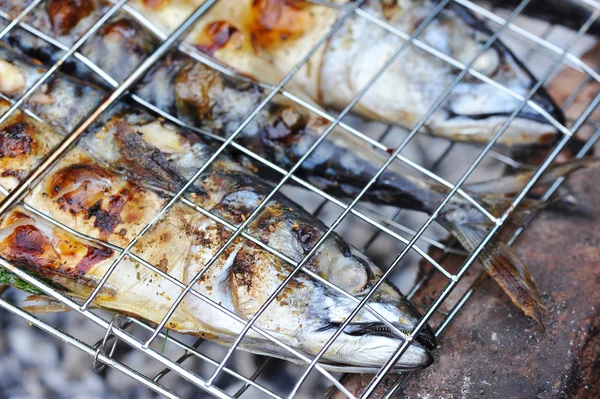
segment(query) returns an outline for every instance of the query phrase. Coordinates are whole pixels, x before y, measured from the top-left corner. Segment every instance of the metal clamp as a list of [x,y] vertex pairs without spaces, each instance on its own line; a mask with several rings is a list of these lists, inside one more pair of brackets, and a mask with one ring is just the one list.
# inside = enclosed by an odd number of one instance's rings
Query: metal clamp
[[[112,334],[113,327],[116,323],[117,328],[121,328],[122,315],[116,315],[111,321],[102,340],[103,341],[99,341],[94,345],[95,353],[93,361],[93,370],[98,373],[103,371],[107,364],[99,360],[100,352],[108,357],[112,357],[116,348],[117,344],[119,340],[116,335]],[[106,352],[108,340],[114,337],[114,341],[111,348],[109,353]]]

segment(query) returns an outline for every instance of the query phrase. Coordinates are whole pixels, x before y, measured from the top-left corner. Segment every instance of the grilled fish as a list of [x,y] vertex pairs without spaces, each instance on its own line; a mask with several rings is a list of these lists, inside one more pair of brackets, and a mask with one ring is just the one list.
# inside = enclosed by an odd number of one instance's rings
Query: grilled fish
[[[174,51],[158,62],[136,90],[137,94],[165,111],[194,126],[207,128],[224,137],[229,136],[261,101],[265,93],[254,83],[225,76],[178,51]],[[291,167],[319,137],[327,127],[327,122],[279,96],[263,109],[241,133],[236,140],[269,161],[285,168]],[[298,173],[311,183],[333,194],[352,197],[359,193],[389,156],[387,152],[365,146],[363,141],[341,129],[334,129],[315,151],[300,167]],[[117,80],[121,80],[158,44],[157,39],[129,15],[118,15],[83,47],[82,53]],[[448,191],[446,187],[423,178],[397,163],[392,163],[364,196],[365,200],[431,213],[435,210]],[[481,261],[518,306],[527,314],[541,321],[542,307],[533,282],[522,263],[508,247],[498,242],[495,249],[484,251]],[[456,237],[466,249],[473,250],[491,225],[488,220],[466,201],[456,197],[439,214],[438,221]],[[79,8],[71,10],[80,20],[70,31],[56,31],[52,23],[52,14],[46,9],[34,14],[31,24],[67,44],[74,42],[85,26],[93,22],[92,14],[76,14]],[[14,28],[10,33],[8,41],[29,54],[51,61],[57,57],[57,50],[40,39]],[[483,192],[478,186],[469,194],[496,216],[510,206],[510,200]],[[78,62],[69,63],[67,70],[88,80],[93,79],[93,74]],[[53,123],[54,127],[67,134],[77,118],[63,118],[61,123]],[[38,113],[44,112],[36,97],[28,105]],[[522,178],[512,179],[509,189],[514,190]],[[560,170],[563,175],[577,168],[570,166]],[[100,4],[95,11],[99,16],[102,10]],[[586,167],[587,162],[582,162],[577,167]]]
[[[123,103],[109,110],[24,198],[23,202],[89,238],[83,239],[18,206],[2,217],[0,232],[0,254],[15,264],[62,287],[65,293],[76,299],[87,297],[119,254],[97,240],[125,247],[198,169],[204,165],[214,149],[195,135]],[[225,155],[214,161],[183,196],[189,203],[177,202],[132,249],[133,253],[186,285],[231,236],[233,231],[194,209],[196,205],[234,225],[239,225],[256,209],[272,188]],[[29,99],[28,106],[48,122],[40,122],[17,110],[0,127],[0,185],[10,191],[72,127],[79,114],[93,110],[93,100],[104,96],[97,88],[57,75]],[[315,355],[357,303],[303,272],[297,275],[255,324],[303,354]],[[293,268],[249,239],[239,237],[202,276],[193,289],[245,319],[252,317]],[[158,323],[182,290],[129,255],[118,265],[94,301],[94,305]],[[245,231],[257,240],[299,262],[327,230],[326,225],[283,196],[276,193]],[[403,340],[367,310],[361,310],[323,357],[323,365],[330,369],[357,372],[373,371],[383,365]],[[368,293],[382,274],[380,268],[333,232],[306,265],[310,270],[359,299]],[[240,332],[244,325],[189,294],[171,317],[165,327],[178,332],[199,335],[228,346]],[[410,330],[420,319],[419,313],[392,284],[384,282],[368,305],[402,331]],[[0,48],[0,82],[25,78],[24,86],[2,94],[18,97],[45,69],[5,48]],[[425,367],[431,364],[435,337],[427,326],[394,368],[398,371]],[[297,361],[290,353],[250,330],[240,347],[251,352]],[[2,99],[0,111],[5,112],[9,104]]]
[[[274,84],[298,62],[334,24],[340,14],[334,8],[302,1],[272,0],[246,1],[228,0],[218,2],[197,25],[187,40],[197,48],[246,75]],[[388,59],[404,42],[360,15],[352,15],[319,50],[288,87],[292,91],[296,88],[326,108],[343,109],[367,84]],[[455,67],[411,44],[365,94],[352,111],[364,117],[413,128],[460,71]],[[459,141],[487,142],[520,102],[492,86],[468,75],[455,87],[447,100],[425,123],[424,130],[430,134]],[[478,53],[491,34],[488,28],[464,7],[451,2],[417,38],[447,56],[465,65]],[[472,65],[475,70],[523,96],[531,89],[536,80],[527,69],[502,42],[496,41]],[[362,10],[409,34],[432,12],[437,1],[397,1],[369,0],[361,6]],[[498,141],[508,146],[536,144],[553,142],[557,130],[535,110],[527,105]],[[144,1],[135,0],[132,4],[158,26],[167,31],[174,30],[203,0]],[[564,123],[562,112],[542,88],[533,96],[533,101],[559,122]],[[337,1],[343,5],[349,1]]]
[[[136,90],[137,94],[164,110],[193,125],[208,128],[215,133],[227,138],[260,102],[264,95],[257,85],[222,75],[185,55],[175,50],[155,65]],[[259,155],[284,168],[288,168],[295,164],[324,132],[328,123],[280,97],[275,97],[238,136],[238,141]],[[297,172],[311,183],[333,194],[352,198],[359,193],[390,155],[386,152],[366,146],[364,141],[340,129],[334,129],[329,135],[301,165]],[[448,192],[447,187],[419,176],[398,162],[393,162],[364,196],[366,200],[429,213],[433,213]],[[133,53],[132,59],[140,59],[144,51],[150,51],[152,39],[138,23],[119,15],[96,37],[82,51],[95,60],[110,74],[115,76],[135,64],[106,61]],[[505,244],[497,243],[497,248],[484,251],[481,261],[515,303],[528,315],[540,321],[543,309],[533,281],[520,260]],[[491,225],[489,220],[466,200],[455,195],[439,214],[437,220],[455,236],[466,249],[472,251],[483,238]],[[15,30],[10,40],[26,52],[42,56],[47,60],[52,60],[54,56],[51,48],[24,32]],[[471,194],[494,215],[500,215],[510,204],[510,200],[497,195]],[[27,104],[35,113],[45,116],[48,98],[62,96],[61,91],[48,84],[42,96],[33,96]],[[53,122],[57,115],[45,119],[65,135],[75,126],[74,117],[65,108],[60,123]],[[68,68],[90,80],[90,76],[75,63]],[[93,101],[98,96],[76,94],[88,101]],[[60,40],[75,40],[68,36],[60,36]],[[41,22],[40,29],[51,29]]]
[[[260,81],[275,84],[329,31],[339,16],[339,11],[331,7],[294,0],[223,0],[216,3],[194,27],[186,40],[193,46],[244,75]],[[286,87],[295,94],[329,108],[343,109],[360,91],[403,43],[399,38],[358,15],[353,15],[319,49]],[[413,128],[459,72],[455,67],[411,44],[368,91],[351,111],[361,116]],[[487,142],[520,102],[488,84],[468,75],[452,91],[448,99],[425,123],[424,132],[458,141]],[[436,50],[466,65],[478,52],[491,34],[484,24],[462,6],[451,2],[417,38]],[[100,0],[79,0],[75,2],[49,0],[46,7],[38,7],[26,21],[70,44],[106,9],[107,4]],[[474,69],[520,95],[525,95],[537,80],[501,41],[496,41],[473,64]],[[368,0],[361,6],[362,10],[383,20],[400,31],[411,33],[432,11],[437,3],[429,0],[411,1]],[[551,143],[556,139],[556,129],[533,108],[526,106],[499,139],[499,143],[509,146]],[[164,31],[172,31],[205,0],[134,0],[130,4]],[[544,89],[539,89],[532,100],[558,122],[564,123],[564,116]],[[136,31],[118,24],[108,28],[115,36],[126,35],[129,46],[152,46],[135,35]],[[118,55],[101,60],[101,64],[112,64],[120,71],[139,61],[130,51],[128,58]],[[20,1],[4,0],[4,9],[19,9],[23,7]],[[84,54],[97,53],[92,42],[83,50]],[[13,39],[13,45],[28,46],[27,39]],[[343,5],[349,1],[341,0],[333,3]],[[101,45],[110,47],[112,43],[104,41]],[[122,76],[123,72],[116,72],[115,78]]]

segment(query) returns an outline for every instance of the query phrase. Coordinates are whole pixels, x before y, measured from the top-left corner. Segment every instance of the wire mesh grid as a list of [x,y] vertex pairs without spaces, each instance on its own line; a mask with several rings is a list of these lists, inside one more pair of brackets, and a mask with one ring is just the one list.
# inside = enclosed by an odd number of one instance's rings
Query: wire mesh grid
[[[167,51],[176,47],[198,61],[229,75],[245,79],[232,69],[208,57],[179,39],[219,0],[205,1],[171,34],[162,31],[127,4],[127,0],[114,1],[108,11],[71,46],[67,46],[49,35],[24,22],[28,14],[43,4],[44,0],[34,0],[14,19],[0,9],[0,16],[9,23],[0,33],[0,39],[17,26],[65,52],[20,99],[11,100],[12,106],[0,118],[0,123],[6,121],[12,112],[21,108],[28,97],[57,71],[70,56],[83,63],[115,90],[103,103],[59,145],[48,154],[43,163],[12,191],[4,191],[5,198],[0,205],[1,214],[18,202],[104,111],[124,95],[163,118],[221,141],[221,145],[210,158],[125,248],[103,243],[120,254],[100,283],[83,303],[77,302],[1,258],[2,266],[98,326],[103,332],[103,338],[93,344],[64,332],[1,297],[0,305],[45,331],[87,353],[93,360],[93,368],[100,370],[106,365],[121,371],[150,388],[168,397],[180,397],[176,391],[159,383],[165,375],[175,373],[216,397],[244,397],[250,391],[273,398],[296,396],[313,370],[348,397],[354,397],[343,385],[346,376],[326,371],[319,365],[319,361],[331,343],[362,308],[366,308],[406,340],[364,389],[362,397],[369,397],[423,327],[436,315],[441,317],[435,333],[439,336],[476,289],[484,274],[473,281],[444,312],[441,308],[483,249],[502,227],[513,211],[582,126],[591,124],[593,132],[575,156],[583,157],[600,137],[600,127],[588,120],[600,100],[597,94],[576,118],[564,126],[530,99],[563,66],[581,71],[586,77],[581,84],[562,104],[564,111],[570,107],[579,93],[591,82],[600,82],[597,68],[588,65],[571,52],[600,13],[600,4],[590,0],[581,1],[596,10],[562,48],[546,40],[554,28],[550,26],[540,34],[534,34],[513,22],[530,2],[524,0],[505,18],[468,0],[442,0],[412,33],[403,32],[361,8],[362,0],[344,4],[315,1],[319,5],[339,10],[338,20],[327,33],[280,82],[274,85],[260,84],[268,93],[259,105],[227,139],[189,125],[128,91]],[[394,128],[388,127],[377,137],[363,133],[363,129],[354,127],[346,117],[381,75],[410,46],[414,46],[448,63],[461,71],[423,117],[390,152],[388,159],[354,199],[345,202],[321,190],[294,173],[335,127],[339,127],[381,150],[389,151],[383,143]],[[304,266],[328,236],[350,217],[370,226],[372,233],[362,244],[362,250],[368,253],[380,238],[394,239],[401,246],[371,293],[400,267],[403,260],[412,251],[434,266],[409,288],[407,296],[410,300],[430,278],[444,278],[447,286],[427,305],[422,305],[424,316],[409,335],[399,330],[368,306],[369,294],[360,299],[345,292]],[[399,37],[404,42],[359,93],[336,116],[316,107],[286,89],[287,84],[311,57],[346,20],[355,15]],[[521,104],[484,147],[471,147],[479,153],[454,184],[440,175],[440,166],[449,159],[458,144],[448,143],[438,156],[423,165],[403,155],[403,151],[415,138],[428,119],[450,94],[453,88],[468,75],[484,82],[518,100]],[[305,273],[355,302],[356,308],[317,355],[311,358],[280,341],[259,327],[255,322],[291,279],[299,272]],[[293,271],[252,318],[247,321],[193,289],[194,285],[238,236],[242,236],[293,266]],[[175,203],[184,203],[229,229],[233,234],[190,283],[184,284],[134,253],[131,248]],[[237,227],[189,201],[182,195],[221,153],[233,148],[281,175],[271,194]],[[338,210],[325,234],[299,263],[245,232],[246,228],[274,194],[287,189],[291,181],[321,198],[312,213],[322,218],[326,208],[333,207]],[[330,122],[324,133],[288,171],[237,143],[235,139],[259,112],[278,94]],[[124,257],[130,257],[180,288],[182,292],[157,327],[123,316],[110,316],[90,309],[90,305],[119,263]],[[406,211],[384,209],[363,204],[360,199],[389,165],[397,160],[446,186],[450,191],[437,209],[416,228],[408,227],[398,221]],[[82,45],[118,12],[125,12],[152,31],[162,42],[121,84],[97,66],[79,51]],[[229,350],[217,361],[201,350],[207,344],[201,339],[188,343],[187,338],[165,334],[165,324],[186,295],[193,295],[209,306],[216,308],[243,325],[242,332]],[[494,32],[475,56],[466,65],[430,46],[419,38],[423,31],[451,1],[467,8],[494,27]],[[529,58],[543,51],[550,61],[531,91],[525,95],[515,92],[474,69],[475,62],[500,36],[509,34],[520,39],[529,49]],[[250,329],[280,346],[305,364],[298,379],[290,382],[288,392],[277,392],[261,382],[261,374],[273,360],[269,359],[250,373],[230,367],[230,358],[237,355],[236,348]],[[535,171],[528,183],[513,199],[511,208],[496,218],[460,188],[480,164],[490,158],[495,159],[498,164],[513,168],[528,168]],[[496,148],[495,143],[524,106],[529,106],[544,116],[563,135],[539,165],[533,166],[512,158]],[[474,252],[466,253],[428,234],[438,214],[454,195],[463,196],[495,224]],[[166,367],[154,376],[143,374],[113,357],[117,342],[126,344]],[[187,369],[185,361],[193,357],[214,367],[208,375],[201,376]],[[467,258],[455,273],[444,268],[444,258],[451,253],[463,254]],[[86,239],[97,241],[74,230],[26,204],[20,203],[26,209],[56,225]],[[400,374],[384,396],[392,397],[409,373]],[[163,342],[179,351],[180,355],[172,358],[156,348]],[[227,389],[220,387],[218,378],[225,373],[238,382]],[[436,260],[417,243],[440,248],[444,254]],[[548,200],[561,184],[561,178],[543,194],[542,199]],[[508,243],[514,243],[528,221],[517,230]],[[32,117],[42,120],[29,110],[22,109]]]

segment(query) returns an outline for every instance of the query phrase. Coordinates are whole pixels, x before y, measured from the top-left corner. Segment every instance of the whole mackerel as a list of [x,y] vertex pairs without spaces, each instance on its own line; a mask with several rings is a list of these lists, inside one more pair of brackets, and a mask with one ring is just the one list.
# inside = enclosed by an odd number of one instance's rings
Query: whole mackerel
[[[0,255],[14,264],[59,286],[65,294],[79,300],[87,297],[119,255],[101,242],[124,247],[154,218],[171,197],[213,155],[213,148],[196,135],[128,105],[120,104],[107,111],[25,197],[23,202],[88,238],[80,238],[18,205],[0,219]],[[197,210],[196,205],[236,226],[244,222],[273,188],[223,154],[210,164],[183,197],[189,202],[178,201],[134,246],[131,252],[183,283],[189,283],[231,236],[233,231]],[[92,111],[105,94],[96,88],[57,74],[27,101],[27,107],[46,121],[41,123],[21,111],[14,111],[0,127],[0,183],[6,191],[14,188],[84,115]],[[357,302],[303,272],[296,275],[255,324],[304,355],[315,356],[354,308]],[[393,285],[385,281],[373,296],[368,306],[395,326],[392,330],[370,311],[362,309],[325,354],[321,364],[332,371],[373,372],[385,363],[404,340],[396,331],[410,331],[420,319],[420,314]],[[250,240],[239,236],[193,286],[199,294],[245,319],[251,318],[292,271],[291,266]],[[156,323],[160,322],[183,289],[129,255],[120,262],[92,303],[96,306],[130,315]],[[259,241],[299,263],[328,229],[324,224],[282,195],[276,193],[244,231]],[[370,292],[382,273],[371,261],[333,232],[305,265],[308,269],[359,299]],[[197,335],[230,346],[245,325],[189,293],[165,326],[177,332]],[[0,51],[0,93],[17,98],[46,70],[37,63],[1,46]],[[435,338],[430,328],[426,326],[393,369],[397,371],[421,368],[431,364]],[[250,329],[240,347],[251,352],[300,362],[293,354]],[[10,103],[1,100],[1,110],[5,113]]]
[[[303,58],[335,24],[341,14],[335,7],[299,0],[223,0],[216,3],[198,23],[188,37],[187,42],[226,65],[258,80],[275,84]],[[322,106],[342,110],[364,88],[405,41],[355,11],[317,51],[286,88],[297,93],[304,93]],[[400,125],[412,129],[462,70],[413,43],[406,47],[400,55],[376,81],[351,111],[367,118]],[[492,36],[492,31],[468,9],[450,0],[416,38],[443,56],[449,57],[466,66],[478,52],[484,51],[473,64],[473,70],[524,97],[538,81],[500,39],[484,49],[485,42]],[[452,91],[447,100],[426,120],[423,131],[453,140],[487,143],[512,112],[520,105],[520,101],[486,82],[467,74]],[[366,0],[360,7],[361,12],[373,16],[408,36],[436,10],[439,0]],[[550,143],[557,138],[557,130],[544,116],[530,106],[526,106],[499,139],[499,143],[509,146],[517,146]],[[162,29],[170,33],[204,0],[133,0],[131,5]],[[564,124],[564,117],[560,109],[542,87],[531,99],[558,122]],[[329,3],[340,6],[350,5],[352,0],[336,0]]]

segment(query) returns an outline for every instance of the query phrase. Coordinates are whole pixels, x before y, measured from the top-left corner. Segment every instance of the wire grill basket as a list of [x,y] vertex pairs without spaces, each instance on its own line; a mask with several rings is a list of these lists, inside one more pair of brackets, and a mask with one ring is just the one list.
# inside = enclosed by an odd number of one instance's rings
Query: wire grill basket
[[[122,372],[159,393],[171,398],[179,398],[176,387],[161,384],[166,374],[177,375],[216,397],[299,397],[307,379],[335,386],[328,396],[337,390],[353,398],[343,384],[346,376],[325,371],[318,365],[319,357],[308,358],[268,334],[251,321],[246,321],[193,290],[193,284],[185,285],[132,253],[133,246],[174,203],[186,200],[181,195],[219,154],[232,147],[281,175],[271,195],[280,190],[290,193],[292,183],[311,193],[305,205],[318,217],[331,219],[328,232],[341,229],[347,223],[361,226],[370,235],[361,241],[363,252],[375,252],[381,241],[392,242],[394,256],[384,264],[386,277],[405,267],[408,258],[414,253],[434,266],[410,287],[405,287],[409,300],[431,279],[446,279],[445,289],[426,306],[419,303],[425,315],[397,351],[372,379],[361,397],[370,396],[422,327],[436,317],[438,336],[445,330],[479,284],[481,278],[473,280],[461,290],[455,291],[481,251],[503,226],[511,211],[495,218],[460,189],[481,163],[491,163],[498,172],[506,167],[534,169],[531,179],[512,201],[516,208],[575,134],[584,126],[591,127],[592,133],[576,156],[584,156],[600,137],[600,127],[588,119],[600,101],[597,95],[565,126],[546,113],[545,117],[563,134],[541,163],[535,167],[514,159],[496,148],[495,144],[508,125],[525,106],[537,107],[530,99],[561,68],[572,68],[586,75],[581,85],[561,104],[565,112],[589,83],[600,81],[596,66],[589,66],[575,55],[574,50],[600,13],[600,3],[590,0],[580,0],[596,12],[560,47],[547,38],[555,31],[550,24],[542,32],[533,33],[514,22],[531,1],[524,0],[505,17],[468,0],[441,0],[433,11],[411,34],[401,31],[360,8],[361,0],[342,5],[321,1],[314,2],[338,10],[339,18],[332,28],[278,84],[259,83],[268,94],[252,114],[226,139],[214,136],[223,143],[210,159],[133,240],[124,249],[105,243],[120,254],[100,283],[84,303],[78,303],[1,258],[0,265],[73,310],[84,321],[97,326],[100,338],[97,342],[66,332],[0,296],[0,306],[43,330],[88,354],[95,370],[100,371],[107,365]],[[377,134],[365,132],[374,126],[348,121],[347,115],[381,74],[409,46],[414,46],[440,59],[461,71],[453,83],[398,145],[381,168],[378,175],[393,161],[400,161],[447,186],[451,190],[438,209],[438,213],[454,194],[465,196],[495,224],[473,253],[464,253],[430,234],[436,215],[421,220],[417,228],[409,227],[402,217],[409,211],[370,206],[360,202],[360,195],[348,203],[331,196],[294,174],[299,164],[306,159],[321,141],[317,141],[293,168],[285,170],[238,144],[234,139],[261,109],[276,95],[281,95],[331,122],[323,138],[337,125],[364,140],[366,144],[387,150],[384,144],[394,127],[386,127]],[[4,191],[5,198],[0,204],[0,215],[13,206],[107,108],[123,96],[129,96],[131,100],[170,121],[194,129],[128,91],[162,56],[175,47],[197,60],[226,74],[242,78],[234,71],[208,57],[180,40],[193,24],[220,0],[207,0],[178,28],[170,34],[163,32],[128,5],[126,0],[114,0],[109,10],[73,46],[68,46],[23,21],[32,10],[43,5],[44,0],[33,0],[18,16],[12,19],[5,10],[0,10],[0,16],[8,23],[0,33],[0,39],[13,29],[23,29],[62,51],[63,55],[20,99],[13,101],[11,107],[0,119],[0,124],[69,59],[73,58],[87,66],[114,89],[109,97],[51,153],[36,170],[11,192]],[[324,111],[286,90],[286,85],[326,40],[351,16],[357,16],[399,37],[404,43],[376,75],[340,113],[334,115]],[[442,53],[419,39],[419,34],[450,1],[466,7],[488,23],[495,31],[479,55],[499,37],[516,40],[525,48],[525,63],[536,57],[536,63],[545,65],[531,92],[524,96],[472,69],[475,59],[466,65]],[[454,86],[467,75],[481,80],[520,101],[520,107],[484,146],[468,146],[478,154],[453,183],[441,176],[440,167],[451,160],[460,145],[417,135],[418,131],[443,102]],[[130,256],[181,288],[183,293],[158,326],[151,326],[139,320],[90,309],[91,303],[120,260]],[[121,84],[80,53],[81,46],[118,12],[125,12],[149,29],[161,40],[161,44]],[[214,347],[202,340],[166,333],[164,325],[185,294],[194,295],[208,306],[215,307],[244,324],[243,331],[231,348],[214,357]],[[235,351],[238,343],[250,329],[284,347],[304,362],[299,368],[298,379],[287,382],[287,390],[275,389],[264,374],[275,360],[268,359],[256,367],[240,370],[233,366],[230,357],[246,356]],[[146,355],[149,362],[165,367],[157,374],[145,374],[119,360],[117,344],[128,346]],[[308,257],[297,263],[252,237],[244,231],[247,222],[237,227],[198,207],[199,211],[235,232],[229,242],[239,235],[251,240],[300,270],[310,273],[304,266]],[[406,147],[416,144],[423,155],[426,140],[435,141],[442,150],[418,163],[404,154]],[[467,256],[459,271],[451,272],[444,267],[444,258],[452,252]],[[190,370],[189,359],[194,359],[211,369],[206,376]],[[384,397],[392,397],[409,373],[399,374]],[[21,204],[29,210],[57,225],[79,234],[31,207]],[[423,248],[437,246],[444,254],[434,260]],[[547,201],[561,184],[560,178],[541,197]],[[357,304],[356,312],[366,304],[367,299],[352,298]],[[528,221],[508,240],[511,245],[527,225]],[[451,303],[447,300],[453,291],[458,293]],[[223,376],[228,376],[228,384],[221,384]],[[205,265],[210,266],[222,251]]]

